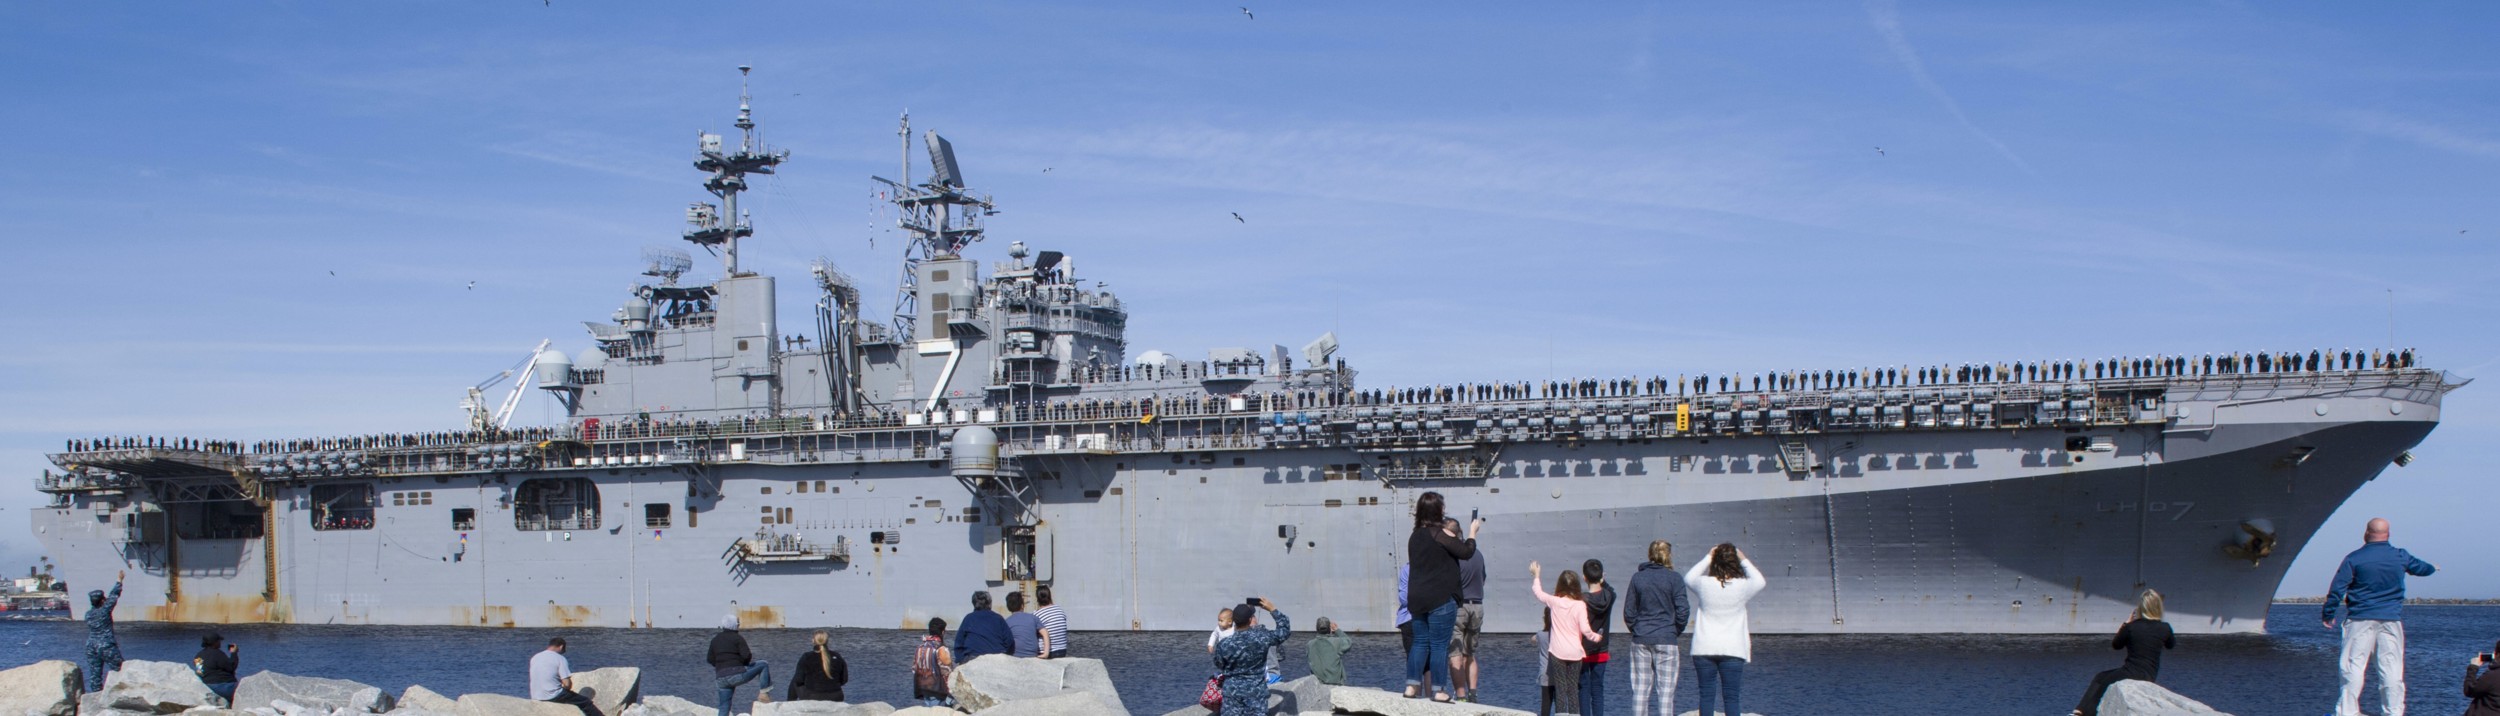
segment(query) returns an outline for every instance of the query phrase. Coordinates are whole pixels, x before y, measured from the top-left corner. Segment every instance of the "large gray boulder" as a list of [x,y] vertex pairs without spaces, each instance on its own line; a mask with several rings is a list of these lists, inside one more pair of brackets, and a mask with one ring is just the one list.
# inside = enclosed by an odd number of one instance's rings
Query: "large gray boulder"
[[448,714],[457,712],[456,699],[438,693],[419,685],[411,685],[399,698],[392,713],[396,714],[413,711],[424,711]]
[[121,669],[108,676],[101,692],[105,708],[114,710],[165,714],[176,713],[200,706],[222,706],[226,701],[210,690],[187,665],[178,663],[134,660],[124,662]]
[[883,702],[872,702],[860,704],[851,704],[842,702],[804,701],[781,701],[755,704],[751,716],[887,716],[895,711],[892,706]]
[[64,660],[46,660],[0,672],[0,716],[75,716],[83,689],[79,665]]
[[2124,680],[2112,684],[2104,693],[2099,712],[2108,716],[2228,716],[2200,702],[2178,694],[2151,682],[2135,680]]
[[1056,697],[1069,692],[1083,692],[1093,695],[1098,714],[1128,715],[1106,670],[1099,659],[1031,659],[992,654],[980,657],[957,667],[949,676],[949,687],[960,708],[968,712],[984,712],[1009,702]]
[[961,713],[953,709],[922,706],[913,706],[895,711],[889,716],[956,716]]
[[1215,713],[1195,704],[1192,704],[1168,713],[1163,716],[1208,716]]
[[373,686],[348,680],[288,675],[264,670],[242,678],[237,685],[233,708],[241,710],[270,707],[277,701],[287,701],[309,711],[324,714],[346,708],[353,713],[378,713],[373,708],[389,711],[397,700]]
[[470,694],[458,698],[458,716],[583,716],[578,708],[570,705],[495,694]]
[[1120,707],[1103,701],[1100,697],[1089,691],[1071,690],[1050,696],[1010,700],[976,712],[981,716],[1097,716],[1102,714],[1125,713]]
[[636,667],[608,667],[573,673],[573,690],[589,699],[602,714],[620,714],[627,705],[641,701],[640,686],[640,669]]
[[1342,686],[1328,687],[1327,693],[1331,709],[1322,709],[1309,705],[1299,705],[1303,711],[1332,710],[1339,713],[1356,714],[1372,714],[1378,716],[1533,716],[1532,712],[1468,703],[1441,703],[1426,699],[1408,699],[1401,694],[1376,689]]
[[1334,708],[1330,695],[1332,687],[1322,683],[1313,675],[1268,686],[1272,695],[1282,696],[1281,703],[1271,700],[1270,713],[1331,712]]
[[647,697],[638,705],[650,716],[718,716],[716,707],[697,703],[675,696],[661,695]]

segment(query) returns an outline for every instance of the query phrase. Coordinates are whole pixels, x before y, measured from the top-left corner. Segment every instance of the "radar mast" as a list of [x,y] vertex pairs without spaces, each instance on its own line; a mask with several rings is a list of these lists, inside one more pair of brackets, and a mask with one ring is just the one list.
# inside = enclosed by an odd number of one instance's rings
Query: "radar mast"
[[742,133],[740,144],[733,152],[724,147],[723,136],[707,132],[699,134],[699,148],[693,166],[712,175],[705,182],[705,188],[721,200],[721,204],[695,203],[687,209],[687,221],[692,228],[684,233],[684,239],[722,255],[726,277],[739,275],[737,241],[754,233],[749,218],[738,207],[739,194],[747,188],[746,173],[773,174],[775,166],[787,159],[788,151],[774,152],[765,147],[755,131],[747,79],[752,66],[740,65],[741,92],[738,116],[735,125]]
[[[906,110],[901,118],[902,168],[904,180],[900,182],[879,177],[871,177],[891,189],[891,200],[900,210],[897,224],[908,236],[892,321],[896,336],[912,337],[917,323],[918,265],[925,260],[955,257],[964,247],[983,238],[982,217],[998,213],[988,195],[975,195],[967,190],[950,143],[932,130],[924,132],[923,143],[929,154],[932,171],[928,181],[915,185],[911,183],[909,114]],[[957,207],[978,207],[980,211],[956,211]]]

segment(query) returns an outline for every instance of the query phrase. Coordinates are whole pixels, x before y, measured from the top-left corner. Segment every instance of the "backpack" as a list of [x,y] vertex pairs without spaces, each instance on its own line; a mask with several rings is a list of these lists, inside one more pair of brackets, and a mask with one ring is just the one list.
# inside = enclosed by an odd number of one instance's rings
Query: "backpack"
[[927,696],[944,696],[948,694],[947,677],[946,670],[939,660],[940,651],[944,648],[941,643],[933,640],[927,640],[922,643],[915,654],[913,675],[916,694]]

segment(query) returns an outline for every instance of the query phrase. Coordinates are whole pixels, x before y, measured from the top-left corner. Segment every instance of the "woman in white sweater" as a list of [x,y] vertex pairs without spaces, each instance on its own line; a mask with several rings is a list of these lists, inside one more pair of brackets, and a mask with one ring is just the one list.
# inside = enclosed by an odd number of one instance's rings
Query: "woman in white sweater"
[[1750,636],[1747,603],[1766,586],[1762,573],[1733,544],[1721,543],[1686,575],[1685,582],[1692,597],[1693,609],[1691,652],[1700,697],[1699,716],[1714,716],[1716,695],[1724,694],[1725,711],[1732,716],[1742,716],[1740,693],[1744,668],[1750,659]]

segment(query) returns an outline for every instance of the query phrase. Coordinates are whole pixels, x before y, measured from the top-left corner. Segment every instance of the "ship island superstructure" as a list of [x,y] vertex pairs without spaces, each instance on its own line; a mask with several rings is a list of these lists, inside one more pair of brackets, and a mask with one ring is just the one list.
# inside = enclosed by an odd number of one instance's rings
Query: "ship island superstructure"
[[[2425,438],[2456,381],[2397,349],[2272,351],[1365,389],[1330,333],[1300,348],[1214,348],[1201,360],[1127,349],[1128,306],[1078,278],[1072,256],[1015,243],[988,267],[969,256],[996,204],[967,186],[950,142],[930,131],[919,137],[930,172],[914,183],[908,118],[901,180],[881,179],[909,241],[891,315],[866,316],[855,280],[823,261],[809,275],[816,315],[798,331],[780,324],[775,279],[739,265],[740,242],[756,232],[737,202],[749,175],[774,172],[790,155],[764,146],[743,90],[733,138],[703,133],[694,162],[715,201],[690,205],[684,239],[722,258],[719,279],[680,286],[691,259],[659,253],[611,318],[584,323],[592,346],[573,356],[541,344],[498,412],[471,390],[471,421],[462,430],[260,441],[118,438],[73,441],[38,482],[50,498],[31,521],[70,585],[98,584],[127,568],[126,620],[519,626],[704,626],[733,611],[753,625],[895,627],[963,613],[969,592],[1051,585],[1077,630],[1204,629],[1207,612],[1253,592],[1357,630],[1389,630],[1413,500],[1427,490],[1488,521],[1488,629],[1523,633],[1537,628],[1524,565],[1599,559],[1627,574],[1654,538],[1674,541],[1681,564],[1722,540],[1742,545],[1772,581],[1751,612],[1760,632],[2100,632],[2128,611],[2139,588],[2161,588],[2182,632],[2258,632],[2285,568],[2339,504]],[[511,405],[529,389],[553,394],[569,413],[559,426],[510,427]]]

